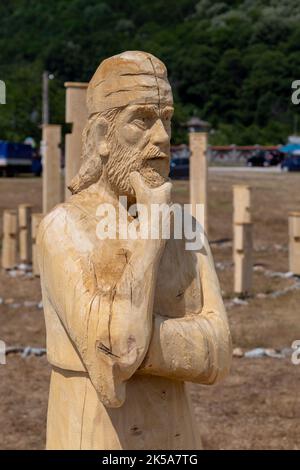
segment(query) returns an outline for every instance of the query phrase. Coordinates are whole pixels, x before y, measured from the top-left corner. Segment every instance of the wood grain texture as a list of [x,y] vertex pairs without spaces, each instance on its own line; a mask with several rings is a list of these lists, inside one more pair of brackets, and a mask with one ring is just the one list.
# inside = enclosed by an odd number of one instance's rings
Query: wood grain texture
[[[131,203],[139,203],[149,208],[154,204],[171,204],[171,184],[168,179],[170,152],[171,119],[173,100],[164,65],[152,55],[140,52],[129,52],[107,60],[98,68],[88,90],[89,106],[93,111],[83,135],[84,159],[74,184],[73,195],[63,204],[59,205],[44,218],[39,228],[37,243],[47,334],[48,358],[53,367],[49,400],[47,438],[47,449],[196,449],[201,447],[200,437],[194,420],[184,382],[212,384],[222,379],[228,372],[231,360],[231,339],[225,310],[207,239],[199,252],[186,251],[184,239],[164,239],[161,235],[156,239],[100,239],[97,233],[99,206],[109,203],[117,212],[121,210],[119,196],[127,197],[126,212]],[[106,86],[110,87],[108,101],[99,105],[99,114],[93,114]],[[121,75],[123,87],[119,90],[118,82],[106,84],[104,79]],[[123,222],[118,219],[117,232],[121,233]],[[132,222],[135,218],[127,211],[126,220]],[[141,90],[147,87],[144,98]],[[124,82],[128,86],[124,94]]]

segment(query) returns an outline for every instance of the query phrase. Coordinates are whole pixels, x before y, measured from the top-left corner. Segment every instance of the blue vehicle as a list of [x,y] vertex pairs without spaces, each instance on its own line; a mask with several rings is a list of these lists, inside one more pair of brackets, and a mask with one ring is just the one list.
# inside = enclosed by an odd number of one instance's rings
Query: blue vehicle
[[32,173],[36,175],[36,176],[40,176],[42,170],[41,159],[35,150],[29,145],[16,143],[5,141],[0,141],[0,175],[11,177],[19,173]]
[[180,158],[176,157],[171,160],[170,167],[170,171],[169,175],[171,179],[188,179],[189,177],[189,158],[187,157]]
[[300,171],[300,155],[294,155],[293,154],[288,156],[282,161],[281,165],[281,169],[284,171]]

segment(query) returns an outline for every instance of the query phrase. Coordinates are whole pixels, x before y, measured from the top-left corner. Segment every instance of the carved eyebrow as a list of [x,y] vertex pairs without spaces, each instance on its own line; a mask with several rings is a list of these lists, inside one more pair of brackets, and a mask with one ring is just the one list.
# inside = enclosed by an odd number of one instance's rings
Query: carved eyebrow
[[166,106],[160,109],[159,109],[157,105],[146,104],[144,105],[136,105],[131,109],[130,110],[130,115],[129,113],[130,118],[132,118],[137,116],[146,115],[147,117],[156,118],[160,118],[158,117],[164,118],[169,117],[171,118],[174,112],[174,108],[171,106]]
[[156,106],[150,105],[140,105],[142,106],[138,106],[130,111],[130,115],[132,116],[138,114],[146,114],[149,116],[158,116],[158,110]]
[[161,114],[164,118],[166,115],[172,117],[174,112],[174,108],[170,106],[167,106],[161,109]]

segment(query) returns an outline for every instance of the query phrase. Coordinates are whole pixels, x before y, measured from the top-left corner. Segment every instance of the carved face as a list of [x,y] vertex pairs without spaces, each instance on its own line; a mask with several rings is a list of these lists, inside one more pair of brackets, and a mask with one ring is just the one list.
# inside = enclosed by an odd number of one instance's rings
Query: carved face
[[106,165],[107,173],[110,183],[118,194],[123,194],[129,196],[135,195],[129,181],[129,174],[133,171],[139,171],[142,175],[149,186],[154,187],[161,185],[167,178],[169,173],[170,155],[171,120],[173,112],[173,106],[161,106],[150,104],[141,104],[137,105],[129,105],[123,109],[117,115],[113,127],[114,131],[107,136],[110,155]]

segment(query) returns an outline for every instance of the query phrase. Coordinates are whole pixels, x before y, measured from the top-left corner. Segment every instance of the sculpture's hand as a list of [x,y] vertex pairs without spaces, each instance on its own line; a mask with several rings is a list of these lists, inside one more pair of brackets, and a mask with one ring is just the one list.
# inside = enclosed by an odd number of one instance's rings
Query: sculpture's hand
[[149,206],[152,204],[170,204],[171,200],[171,194],[172,184],[169,182],[167,182],[158,187],[154,188],[150,188],[145,182],[143,178],[139,172],[135,171],[129,175],[130,182],[136,194],[137,202],[139,204],[143,204]]
[[166,240],[164,233],[169,234],[171,223],[169,206],[171,202],[171,194],[172,184],[167,182],[156,188],[150,188],[145,182],[142,176],[137,171],[130,173],[130,182],[136,194],[137,204],[137,209],[139,213],[139,224],[140,230],[147,234],[146,238],[149,249],[151,244],[155,250],[164,247]]

